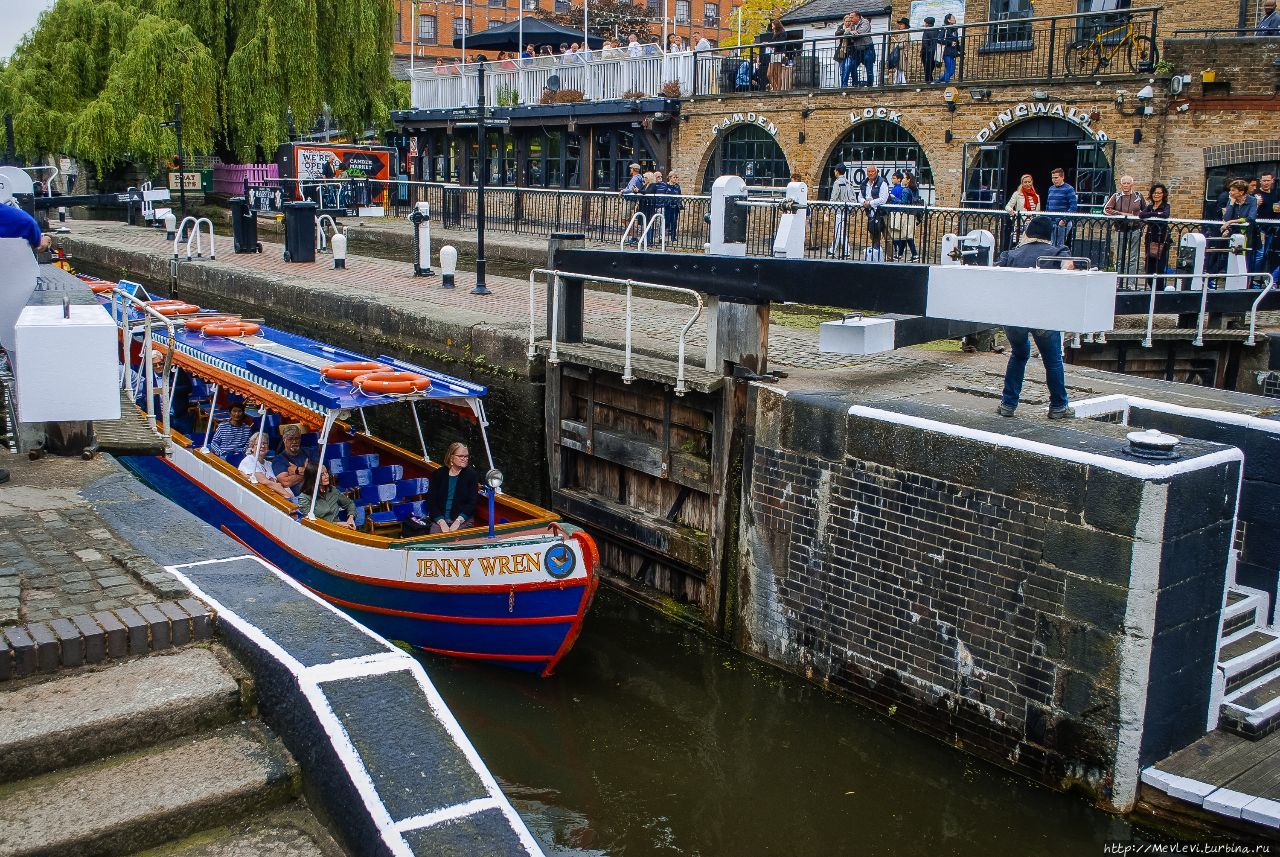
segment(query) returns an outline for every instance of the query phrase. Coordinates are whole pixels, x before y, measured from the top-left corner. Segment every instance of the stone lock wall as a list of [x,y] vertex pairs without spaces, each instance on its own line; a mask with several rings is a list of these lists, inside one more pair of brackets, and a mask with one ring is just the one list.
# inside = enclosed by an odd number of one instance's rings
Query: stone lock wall
[[[1123,809],[1133,801],[1139,769],[1200,736],[1205,728],[1239,468],[1238,453],[1203,444],[1188,445],[1208,458],[1177,478],[1148,479],[1125,472],[1131,461],[1115,458],[1125,441],[1037,425],[1016,441],[1002,440],[999,423],[937,406],[896,404],[849,411],[849,402],[824,394],[782,396],[761,390],[750,485],[742,523],[742,647],[953,744],[1057,787],[1083,786],[1100,804]],[[1083,447],[1099,454],[1098,464],[1057,454]]]

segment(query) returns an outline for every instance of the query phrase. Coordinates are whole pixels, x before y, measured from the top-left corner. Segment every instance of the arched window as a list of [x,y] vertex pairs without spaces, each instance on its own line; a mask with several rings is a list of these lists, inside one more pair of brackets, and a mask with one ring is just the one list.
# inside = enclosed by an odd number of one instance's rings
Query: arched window
[[723,133],[708,164],[704,177],[703,189],[707,192],[717,177],[724,175],[736,175],[741,177],[750,185],[786,186],[790,179],[790,168],[784,153],[774,137],[757,125],[743,123]]
[[859,181],[864,174],[860,171],[864,165],[874,163],[886,178],[896,170],[914,173],[925,200],[931,202],[933,183],[932,171],[924,151],[915,138],[897,123],[877,119],[862,122],[854,126],[838,143],[829,158],[819,183],[820,199],[826,199],[833,179],[832,170],[836,164],[846,164],[850,180]]

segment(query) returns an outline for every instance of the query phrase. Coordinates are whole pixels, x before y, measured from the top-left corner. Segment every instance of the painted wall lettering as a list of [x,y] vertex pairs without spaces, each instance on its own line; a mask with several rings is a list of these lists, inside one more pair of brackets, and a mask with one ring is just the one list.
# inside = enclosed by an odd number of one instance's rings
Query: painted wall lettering
[[733,113],[712,124],[713,133],[717,134],[734,126],[744,124],[753,124],[762,128],[771,135],[776,137],[778,129],[776,124],[763,114],[758,114],[754,112]]
[[902,113],[887,107],[868,107],[860,110],[853,110],[850,115],[850,123],[855,124],[875,119],[901,124]]
[[998,112],[992,121],[988,122],[975,137],[977,143],[984,143],[990,139],[1007,126],[1026,119],[1039,117],[1056,118],[1071,122],[1084,130],[1089,137],[1099,142],[1105,142],[1110,139],[1105,132],[1091,127],[1091,117],[1087,111],[1060,103],[1048,102],[1019,103],[1019,104]]

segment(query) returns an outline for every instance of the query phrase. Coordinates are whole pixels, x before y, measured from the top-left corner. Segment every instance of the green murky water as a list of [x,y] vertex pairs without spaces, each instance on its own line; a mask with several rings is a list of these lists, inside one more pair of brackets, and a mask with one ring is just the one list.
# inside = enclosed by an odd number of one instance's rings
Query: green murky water
[[1128,823],[971,758],[666,620],[602,588],[578,643],[553,678],[545,680],[484,666],[427,657],[428,672],[479,751],[549,855],[860,855],[955,855],[997,857],[1101,854],[1106,840],[1129,840],[1134,834]]

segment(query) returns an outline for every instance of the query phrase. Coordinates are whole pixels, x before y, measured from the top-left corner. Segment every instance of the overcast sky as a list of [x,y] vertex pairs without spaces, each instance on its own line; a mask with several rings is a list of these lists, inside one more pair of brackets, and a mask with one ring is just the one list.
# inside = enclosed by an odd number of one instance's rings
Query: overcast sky
[[34,25],[41,12],[53,5],[54,0],[0,0],[0,19],[3,23],[0,27],[0,58],[8,59],[19,41]]

